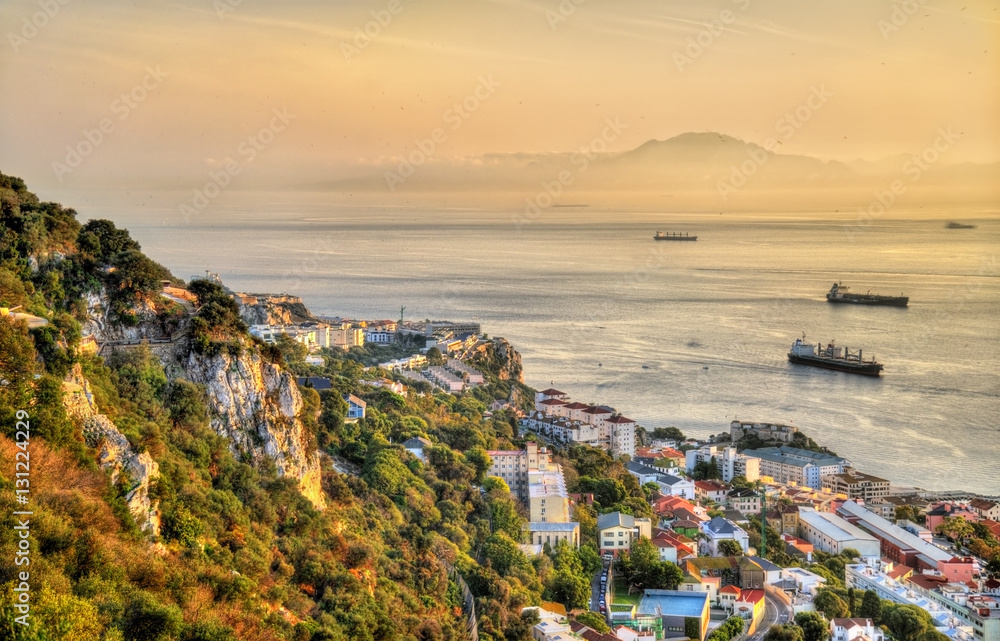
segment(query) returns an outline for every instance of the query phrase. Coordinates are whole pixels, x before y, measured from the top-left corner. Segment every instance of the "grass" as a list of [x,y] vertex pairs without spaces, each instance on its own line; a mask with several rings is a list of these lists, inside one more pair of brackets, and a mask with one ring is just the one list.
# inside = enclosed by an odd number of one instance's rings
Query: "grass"
[[638,593],[634,594],[629,594],[629,586],[622,578],[615,576],[613,583],[614,596],[611,602],[616,603],[634,605],[638,606],[642,595]]

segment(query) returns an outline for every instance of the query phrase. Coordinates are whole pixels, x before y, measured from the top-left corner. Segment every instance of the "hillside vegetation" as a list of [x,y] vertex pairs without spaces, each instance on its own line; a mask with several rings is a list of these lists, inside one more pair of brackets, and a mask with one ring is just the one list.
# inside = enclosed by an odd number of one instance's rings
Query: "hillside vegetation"
[[[0,174],[0,305],[47,319],[47,325],[29,330],[24,319],[0,318],[0,638],[99,640],[298,640],[465,639],[466,621],[459,576],[474,595],[480,640],[529,639],[533,620],[520,609],[551,598],[574,608],[586,604],[588,575],[597,568],[596,510],[649,511],[643,491],[618,461],[587,447],[559,453],[571,491],[595,492],[598,504],[578,510],[585,545],[578,551],[560,547],[530,560],[520,549],[526,513],[498,479],[487,479],[488,449],[520,447],[515,418],[508,410],[483,418],[491,399],[513,397],[522,404],[533,391],[520,382],[520,358],[505,342],[482,360],[490,385],[462,395],[413,389],[405,396],[363,383],[386,373],[365,371],[366,353],[329,353],[324,367],[305,366],[293,348],[265,345],[249,337],[236,305],[219,286],[200,280],[189,287],[198,300],[193,312],[160,295],[160,280],[180,281],[146,255],[129,233],[106,220],[78,221],[74,210],[39,201],[19,179]],[[17,497],[15,424],[18,410],[29,413],[31,626],[17,624],[13,592],[23,567],[15,567]],[[184,333],[166,352],[156,345],[104,350],[105,359],[83,348],[100,306],[100,331],[110,336]],[[423,464],[398,444],[417,435],[432,441]],[[330,377],[334,389],[296,388],[290,374]],[[366,419],[346,421],[346,392],[368,401]],[[240,386],[245,395],[228,403],[224,394]]]

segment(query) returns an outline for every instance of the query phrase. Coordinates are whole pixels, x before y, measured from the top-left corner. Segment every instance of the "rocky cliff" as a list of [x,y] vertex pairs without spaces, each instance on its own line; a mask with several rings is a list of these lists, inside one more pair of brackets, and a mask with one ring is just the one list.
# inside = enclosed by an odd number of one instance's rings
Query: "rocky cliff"
[[286,325],[316,320],[299,297],[283,295],[255,294],[236,293],[234,297],[239,307],[241,316],[248,325],[264,324],[277,325]]
[[279,474],[297,479],[302,493],[320,510],[326,505],[320,483],[319,452],[309,451],[308,436],[299,416],[303,403],[293,376],[279,367],[262,359],[256,350],[249,348],[240,356],[234,357],[224,353],[210,358],[191,351],[185,364],[186,377],[192,382],[205,385],[212,413],[211,426],[219,434],[229,439],[233,451],[256,464],[273,461]]
[[506,339],[498,337],[486,344],[482,350],[473,360],[477,367],[484,368],[490,373],[496,376],[499,380],[523,383],[524,379],[521,356]]
[[125,437],[107,416],[99,412],[90,390],[88,381],[84,378],[78,363],[73,368],[64,384],[64,404],[69,415],[81,421],[87,445],[96,449],[98,465],[109,474],[112,485],[124,480],[127,488],[126,503],[136,522],[143,531],[155,537],[160,533],[160,517],[158,501],[150,500],[150,486],[160,475],[158,465],[147,452],[137,453]]

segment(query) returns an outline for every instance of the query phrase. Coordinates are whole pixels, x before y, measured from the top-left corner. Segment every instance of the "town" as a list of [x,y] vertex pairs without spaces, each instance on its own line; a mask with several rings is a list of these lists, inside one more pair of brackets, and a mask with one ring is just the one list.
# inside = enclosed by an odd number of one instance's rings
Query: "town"
[[[557,388],[536,391],[532,407],[521,409],[511,402],[495,401],[485,414],[503,409],[515,411],[524,449],[488,451],[487,486],[508,488],[528,516],[519,548],[529,559],[563,547],[581,548],[581,527],[594,527],[602,564],[592,578],[586,610],[570,610],[555,601],[525,608],[538,618],[531,634],[539,641],[656,641],[661,639],[803,641],[946,641],[1000,641],[1000,581],[989,577],[981,538],[1000,539],[1000,498],[894,487],[891,481],[854,468],[852,462],[817,445],[792,425],[733,420],[726,431],[706,441],[648,431],[611,406],[575,401]],[[377,364],[370,385],[402,393],[415,384],[457,394],[485,383],[484,374],[465,361],[488,344],[478,323],[371,321],[325,318],[295,325],[253,325],[250,333],[269,343],[284,333],[314,353],[324,348],[348,350],[368,344],[390,345],[405,335],[415,339],[413,353]],[[595,493],[569,492],[561,461],[571,447],[599,449],[620,462],[648,496],[649,517],[619,511],[599,512],[593,525],[580,523],[579,508],[595,505]],[[652,549],[652,561],[676,567],[676,581],[636,590],[634,559]],[[402,445],[420,461],[432,441],[413,437]],[[350,419],[364,418],[365,403],[355,395],[345,395]],[[904,605],[910,619],[895,621],[879,614]],[[328,390],[330,381],[308,376],[299,383]],[[323,357],[310,354],[305,362],[320,365]]]

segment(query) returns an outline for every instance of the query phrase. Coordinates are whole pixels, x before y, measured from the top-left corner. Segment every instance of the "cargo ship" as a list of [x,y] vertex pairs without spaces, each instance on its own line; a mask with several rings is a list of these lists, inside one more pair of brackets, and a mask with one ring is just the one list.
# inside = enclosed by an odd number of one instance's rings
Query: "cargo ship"
[[952,221],[945,224],[945,229],[975,229],[977,225],[970,224],[966,224]]
[[884,296],[870,293],[862,294],[855,294],[850,292],[848,288],[839,283],[834,283],[831,289],[826,296],[828,301],[834,303],[846,303],[872,305],[878,305],[904,307],[908,306],[908,297],[902,295],[898,296]]
[[697,241],[697,236],[691,236],[686,232],[682,233],[678,232],[669,232],[665,234],[657,231],[653,238],[656,240],[685,241]]
[[871,376],[879,376],[884,366],[873,359],[867,361],[863,360],[861,349],[853,352],[846,348],[834,346],[833,342],[824,347],[820,344],[814,345],[810,343],[806,343],[803,337],[795,341],[791,346],[791,350],[787,355],[789,360],[793,363],[808,365],[829,369]]

